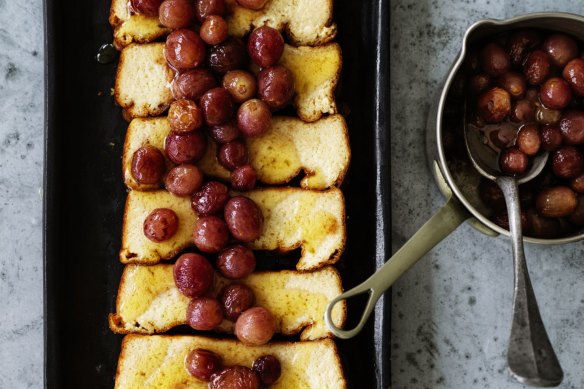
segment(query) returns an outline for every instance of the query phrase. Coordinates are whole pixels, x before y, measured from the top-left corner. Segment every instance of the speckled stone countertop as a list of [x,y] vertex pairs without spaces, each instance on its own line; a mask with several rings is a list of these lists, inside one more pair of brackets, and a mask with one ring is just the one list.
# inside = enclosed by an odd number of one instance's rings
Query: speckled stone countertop
[[42,179],[44,130],[43,125],[43,20],[42,0],[22,1],[0,0],[0,111],[2,115],[0,122],[0,235],[2,242],[0,255],[0,388],[40,388],[42,384],[43,341],[42,246]]
[[[525,387],[511,380],[506,367],[506,347],[510,329],[513,285],[513,270],[509,239],[487,237],[465,224],[428,254],[403,277],[393,288],[392,347],[393,389],[425,389],[518,388]],[[391,7],[391,57],[393,237],[394,249],[398,249],[444,202],[427,167],[424,140],[426,121],[430,105],[458,52],[464,32],[473,22],[486,18],[504,18],[537,11],[562,11],[584,14],[584,4],[578,1],[566,0],[542,1],[525,0],[520,2],[499,0],[475,1],[433,0],[395,0]],[[526,254],[531,276],[543,319],[565,373],[561,388],[584,388],[584,252],[582,242],[557,247],[526,245]]]

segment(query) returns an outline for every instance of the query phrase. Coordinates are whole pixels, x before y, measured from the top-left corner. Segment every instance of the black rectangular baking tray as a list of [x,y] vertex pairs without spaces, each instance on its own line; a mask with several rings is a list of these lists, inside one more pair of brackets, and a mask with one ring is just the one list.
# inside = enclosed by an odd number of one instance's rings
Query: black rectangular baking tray
[[[108,24],[109,0],[78,1],[70,0],[45,0],[45,49],[46,105],[44,202],[45,389],[79,388],[113,388],[121,337],[109,332],[106,315],[114,310],[116,292],[122,269],[117,257],[120,245],[122,214],[126,193],[121,174],[121,157],[126,125],[111,96],[116,63],[101,65],[94,60],[98,47],[112,40],[112,32]],[[343,50],[343,73],[338,95],[339,105],[346,111],[352,147],[352,164],[344,186],[348,219],[348,243],[343,261],[339,264],[346,289],[361,282],[387,259],[391,251],[390,210],[389,54],[389,1],[336,1],[334,19],[339,28],[338,40]],[[350,388],[388,388],[390,384],[390,303],[388,294],[378,303],[374,315],[360,335],[350,341],[337,341]],[[360,306],[349,305],[349,325],[355,322],[361,311]]]

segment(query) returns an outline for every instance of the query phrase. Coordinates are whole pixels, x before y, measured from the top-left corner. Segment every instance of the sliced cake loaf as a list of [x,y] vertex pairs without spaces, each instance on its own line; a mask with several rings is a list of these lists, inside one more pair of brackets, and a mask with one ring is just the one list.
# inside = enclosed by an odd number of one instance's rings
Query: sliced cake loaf
[[[324,189],[341,183],[348,167],[350,156],[350,151],[347,130],[344,118],[340,115],[332,115],[312,123],[306,123],[297,118],[273,116],[270,132],[259,138],[246,138],[250,157],[250,163],[256,171],[259,181],[268,184],[284,184],[295,178],[302,170],[306,175],[301,181],[301,187],[309,189]],[[164,141],[171,129],[165,116],[156,118],[135,118],[129,125],[125,141],[122,165],[125,183],[129,188],[137,190],[148,190],[157,189],[159,185],[137,183],[131,172],[132,158],[136,150],[145,145],[151,145],[164,151]],[[214,142],[209,142],[206,154],[198,164],[204,174],[228,181],[231,174],[218,163],[216,156],[216,146]]]
[[121,53],[116,75],[114,91],[114,97],[116,101],[124,110],[124,116],[128,118],[150,116],[157,116],[166,111],[173,99],[172,93],[169,87],[175,73],[167,64],[163,53],[164,43],[153,43],[145,45],[132,44],[126,47]]
[[280,362],[282,374],[278,381],[269,387],[275,389],[346,389],[346,383],[335,343],[329,339],[306,342],[287,343],[283,342],[251,347],[233,340],[223,340],[199,336],[127,335],[123,341],[116,376],[115,389],[165,389],[172,388],[207,389],[209,384],[189,375],[185,367],[185,359],[190,351],[199,348],[206,349],[216,353],[222,357],[224,366],[242,365],[251,368],[254,360],[261,356],[270,354],[276,356]]
[[[242,37],[254,28],[264,25],[268,25],[281,31],[285,31],[294,45],[320,45],[328,42],[336,36],[336,27],[332,22],[333,4],[332,0],[299,0],[295,1],[283,0],[269,0],[263,9],[257,11],[246,9],[237,5],[236,0],[227,0],[228,13],[227,20],[229,25],[230,35]],[[116,47],[120,48],[134,42],[143,43],[150,42],[169,33],[169,30],[160,25],[157,17],[148,17],[130,14],[127,0],[113,0],[111,5],[109,21],[114,29],[114,42]]]
[[[173,100],[170,86],[174,73],[166,64],[165,58],[163,53],[164,43],[153,43],[149,44],[132,44],[124,48],[121,55],[115,85],[115,100],[123,108],[126,118],[157,116],[164,112]],[[334,97],[334,91],[340,76],[342,63],[340,46],[335,43],[330,43],[323,46],[315,47],[302,46],[298,48],[286,45],[280,62],[291,71],[294,77],[295,91],[294,104],[300,117],[303,121],[312,122],[317,120],[324,114],[331,114],[338,113]]]
[[[331,266],[312,272],[280,271],[268,272],[257,272],[242,280],[232,281],[217,275],[210,296],[217,297],[225,286],[234,282],[245,284],[253,290],[255,297],[255,305],[268,309],[276,318],[277,332],[286,335],[300,334],[300,340],[313,340],[331,336],[324,322],[324,312],[328,303],[342,292],[341,280],[337,270]],[[110,328],[117,333],[135,333],[152,334],[165,332],[176,326],[186,324],[186,312],[190,298],[180,293],[175,285],[173,275],[173,264],[160,264],[152,266],[127,265],[122,276],[116,303],[116,313],[109,316]],[[347,305],[343,302],[336,305],[332,315],[336,326],[344,325]],[[234,323],[225,319],[217,330],[221,332],[234,333]]]
[[[262,235],[255,241],[248,245],[253,249],[286,252],[301,247],[301,256],[296,266],[297,270],[310,270],[337,262],[344,248],[346,235],[344,201],[341,191],[335,188],[323,192],[281,187],[257,189],[243,194],[255,201],[261,210],[265,220]],[[190,207],[190,198],[175,196],[164,190],[143,192],[139,191],[130,191],[126,201],[122,234],[122,247],[120,253],[120,259],[122,263],[150,264],[158,263],[161,259],[170,259],[187,247],[193,246],[192,233],[197,217]],[[143,234],[143,223],[147,216],[156,208],[169,208],[175,211],[179,219],[178,231],[170,240],[159,243],[151,241]]]

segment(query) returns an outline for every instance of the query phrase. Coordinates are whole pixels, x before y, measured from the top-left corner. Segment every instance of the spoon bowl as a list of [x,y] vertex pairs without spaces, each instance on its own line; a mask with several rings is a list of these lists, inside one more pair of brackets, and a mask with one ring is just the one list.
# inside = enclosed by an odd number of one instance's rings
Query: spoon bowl
[[[466,124],[466,116],[464,114],[465,128],[464,133],[467,152],[472,163],[476,170],[483,176],[495,182],[498,177],[505,174],[499,169],[499,152],[485,145],[485,134],[479,128]],[[533,157],[527,172],[519,176],[515,177],[517,184],[523,184],[531,180],[540,174],[544,168],[549,157],[549,153],[545,150]],[[466,106],[464,112],[466,113]]]

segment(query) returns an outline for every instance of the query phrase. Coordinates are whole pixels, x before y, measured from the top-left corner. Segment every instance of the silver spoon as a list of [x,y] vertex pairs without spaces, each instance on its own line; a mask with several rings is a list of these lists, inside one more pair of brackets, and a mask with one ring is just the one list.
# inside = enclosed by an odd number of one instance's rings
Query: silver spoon
[[527,182],[539,174],[547,163],[548,153],[543,153],[535,157],[530,169],[523,175],[518,177],[505,176],[499,169],[498,153],[486,146],[479,131],[472,131],[472,126],[465,125],[465,141],[469,157],[476,169],[485,177],[496,182],[503,192],[508,212],[514,262],[514,285],[513,318],[507,353],[507,360],[509,368],[513,377],[520,382],[528,385],[540,387],[551,387],[559,385],[563,378],[563,372],[549,339],[542,320],[530,279],[524,253],[518,190],[518,185]]

